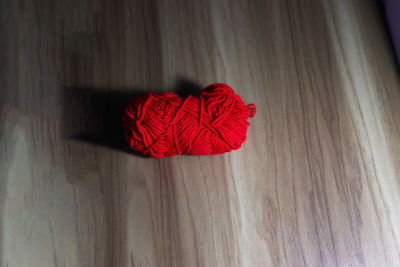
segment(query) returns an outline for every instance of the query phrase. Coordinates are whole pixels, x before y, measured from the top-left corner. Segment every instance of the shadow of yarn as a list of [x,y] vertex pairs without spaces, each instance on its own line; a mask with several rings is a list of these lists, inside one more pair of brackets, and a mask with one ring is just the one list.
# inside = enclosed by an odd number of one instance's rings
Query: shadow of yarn
[[197,84],[186,79],[178,79],[175,87],[171,90],[162,90],[150,89],[146,90],[137,88],[85,87],[70,87],[64,89],[63,102],[63,134],[65,138],[89,143],[106,147],[126,153],[143,156],[130,148],[125,139],[124,130],[122,127],[122,112],[132,99],[137,96],[148,92],[157,93],[171,91],[176,93],[182,97],[186,97],[190,95],[199,95],[203,88]]
[[183,78],[178,78],[175,86],[172,91],[184,98],[190,96],[188,95],[198,96],[200,95],[204,88],[198,84],[190,80]]

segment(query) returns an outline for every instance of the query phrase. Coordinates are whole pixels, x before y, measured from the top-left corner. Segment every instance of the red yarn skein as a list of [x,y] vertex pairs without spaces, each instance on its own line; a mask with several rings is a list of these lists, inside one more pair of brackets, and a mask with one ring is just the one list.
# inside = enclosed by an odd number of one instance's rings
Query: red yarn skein
[[205,88],[199,97],[190,96],[184,99],[173,93],[150,93],[135,97],[123,112],[123,126],[125,130],[126,139],[132,149],[138,151],[144,155],[159,158],[172,156],[178,154],[206,155],[223,153],[238,149],[246,139],[246,134],[249,124],[246,118],[255,116],[256,108],[254,104],[245,105],[240,96],[236,94],[230,86],[220,83],[215,83]]

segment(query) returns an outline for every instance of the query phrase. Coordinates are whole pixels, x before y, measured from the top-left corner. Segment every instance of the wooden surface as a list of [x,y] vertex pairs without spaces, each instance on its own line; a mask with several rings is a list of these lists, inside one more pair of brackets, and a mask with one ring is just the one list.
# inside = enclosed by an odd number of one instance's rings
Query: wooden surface
[[[0,266],[106,266],[400,266],[400,92],[399,73],[380,10],[374,1],[360,0],[215,0],[183,1],[139,0],[135,1],[55,0],[30,1],[0,0]],[[246,103],[256,102],[258,111],[249,128],[247,141],[241,149],[229,154],[214,156],[180,156],[158,160],[145,158],[129,152],[121,141],[119,122],[119,110],[133,95],[146,91],[176,91],[182,94],[192,93],[213,82],[227,82],[240,94]]]

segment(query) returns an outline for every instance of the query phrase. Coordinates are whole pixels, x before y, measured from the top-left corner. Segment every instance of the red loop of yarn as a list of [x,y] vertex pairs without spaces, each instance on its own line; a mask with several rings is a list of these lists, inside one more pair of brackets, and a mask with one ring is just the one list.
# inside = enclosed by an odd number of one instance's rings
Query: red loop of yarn
[[248,117],[254,117],[256,110],[255,104],[245,105],[240,96],[235,94],[234,90],[228,85],[220,83],[215,83],[205,88],[199,97],[190,96],[184,99],[173,93],[150,93],[135,97],[123,112],[123,126],[125,130],[126,139],[132,149],[138,151],[144,155],[159,158],[182,154],[205,155],[218,154],[238,149],[245,140],[248,126]]

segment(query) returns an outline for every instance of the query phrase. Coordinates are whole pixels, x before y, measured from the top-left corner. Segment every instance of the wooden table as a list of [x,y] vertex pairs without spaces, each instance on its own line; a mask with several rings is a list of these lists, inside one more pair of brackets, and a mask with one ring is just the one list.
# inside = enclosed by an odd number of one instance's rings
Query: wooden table
[[[400,88],[399,73],[380,7],[374,1],[360,0],[222,0],[176,1],[148,0],[126,1],[64,0],[0,0],[0,266],[92,266],[96,267],[143,266],[400,266]],[[129,151],[121,137],[119,111],[131,97],[142,92],[174,91],[183,95],[196,92],[212,82],[225,82],[232,86],[246,103],[256,102],[258,113],[250,122],[247,141],[240,150],[217,156],[180,156],[162,159],[145,158]]]

